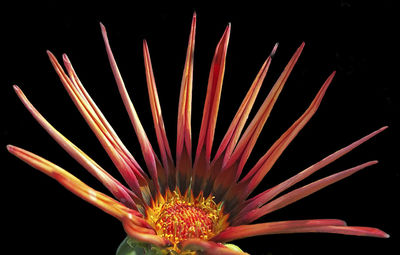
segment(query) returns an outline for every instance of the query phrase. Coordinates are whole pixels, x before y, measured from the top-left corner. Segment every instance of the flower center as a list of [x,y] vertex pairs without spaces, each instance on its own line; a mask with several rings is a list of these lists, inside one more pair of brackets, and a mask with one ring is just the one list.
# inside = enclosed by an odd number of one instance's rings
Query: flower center
[[201,194],[196,198],[191,195],[182,196],[179,192],[175,191],[172,193],[168,191],[166,196],[155,204],[148,212],[148,216],[157,234],[168,239],[173,243],[175,248],[181,241],[192,238],[198,238],[206,240],[211,238],[227,227],[227,221],[228,216],[223,214],[221,204],[217,204],[213,201],[213,197],[204,198]]

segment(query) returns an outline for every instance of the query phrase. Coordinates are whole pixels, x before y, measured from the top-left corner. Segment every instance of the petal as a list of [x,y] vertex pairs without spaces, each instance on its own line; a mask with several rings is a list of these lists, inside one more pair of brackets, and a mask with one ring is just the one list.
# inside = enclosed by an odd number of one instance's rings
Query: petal
[[235,251],[224,246],[225,245],[215,243],[215,242],[203,240],[201,239],[189,239],[180,243],[182,250],[197,251],[201,251],[208,255],[240,255],[249,254],[244,252]]
[[43,117],[29,101],[23,93],[18,86],[14,85],[14,89],[20,99],[24,105],[32,115],[39,123],[50,135],[57,143],[61,146],[76,160],[86,169],[109,189],[112,194],[120,201],[126,205],[131,208],[136,209],[136,205],[132,198],[134,198],[136,202],[140,202],[139,198],[133,193],[110,175],[95,162],[82,151],[60,133]]
[[333,72],[327,79],[308,108],[300,118],[278,139],[261,159],[257,163],[250,171],[240,182],[244,184],[249,184],[246,188],[245,194],[248,196],[258,185],[271,168],[276,161],[282,153],[290,143],[296,136],[316,112],[321,102],[323,97],[333,78],[336,72]]
[[[49,58],[68,93],[80,112],[95,134],[125,180],[136,195],[141,196],[140,186],[147,186],[147,182],[145,178],[142,174],[144,172],[139,168],[137,168],[138,165],[129,160],[134,158],[126,154],[119,140],[113,131],[109,129],[110,125],[105,125],[107,122],[103,116],[98,114],[99,111],[96,111],[89,102],[87,97],[83,97],[85,93],[74,75],[74,82],[67,76],[59,63],[52,53],[48,51]],[[73,70],[67,57],[64,54],[64,62],[71,74]]]
[[106,50],[112,71],[120,93],[122,99],[134,129],[139,141],[144,159],[148,170],[151,176],[158,194],[159,192],[159,187],[157,169],[158,160],[155,154],[149,141],[135,109],[127,91],[125,85],[114,57],[112,52],[104,25],[100,23],[101,28]]
[[314,220],[297,220],[287,221],[271,222],[249,225],[244,225],[229,227],[216,236],[212,238],[213,241],[222,242],[229,242],[234,240],[241,239],[254,236],[271,234],[275,234],[286,233],[286,231],[294,231],[299,228],[307,228],[323,226],[345,226],[346,224],[344,221],[335,219],[316,219]]
[[[257,96],[265,77],[270,65],[272,57],[275,53],[278,45],[276,43],[269,57],[265,61],[252,84],[229,127],[227,132],[223,139],[211,164],[210,175],[210,179],[204,178],[203,183],[204,187],[200,189],[204,191],[204,194],[209,194],[212,185],[215,181],[215,179],[220,173],[225,166],[233,151],[241,134],[243,128]],[[224,171],[224,173],[229,174],[235,174],[228,171]]]
[[338,220],[300,220],[290,221],[272,222],[250,225],[243,225],[235,227],[230,227],[213,238],[214,241],[226,242],[243,238],[261,235],[279,234],[298,233],[309,233],[313,232],[324,233],[332,233],[350,235],[365,236],[385,238],[389,238],[389,235],[380,230],[375,228],[346,226],[345,222]]
[[[187,186],[189,180],[188,173],[192,166],[192,149],[191,126],[192,97],[193,70],[194,52],[196,28],[196,14],[194,13],[192,21],[186,57],[185,65],[181,84],[178,110],[177,131],[176,160],[177,169],[179,177],[179,186]],[[173,186],[170,190],[174,190]]]
[[224,166],[232,153],[236,145],[254,103],[268,70],[271,63],[272,57],[275,53],[278,46],[276,43],[271,53],[262,66],[241,104],[224,137],[218,149],[214,160],[219,158],[223,153],[224,157]]
[[197,147],[192,179],[194,195],[197,195],[200,191],[202,180],[207,179],[209,175],[209,168],[211,151],[213,142],[217,118],[222,87],[224,75],[227,50],[230,34],[231,27],[229,23],[226,29],[216,48],[211,67],[209,77],[206,97],[203,112],[202,122],[200,130],[199,139]]
[[354,149],[363,143],[367,141],[387,128],[387,125],[375,131],[345,147],[326,157],[320,161],[316,163],[294,176],[281,183],[270,189],[269,189],[246,201],[246,205],[236,217],[239,218],[243,215],[252,210],[259,207],[289,188],[306,178],[320,169],[331,163]]
[[145,66],[147,83],[151,108],[152,112],[153,120],[157,138],[163,163],[163,167],[159,167],[158,174],[159,172],[159,178],[161,183],[161,187],[166,187],[168,182],[167,177],[170,173],[169,172],[174,166],[171,152],[167,138],[159,100],[156,85],[151,62],[150,55],[147,43],[144,39],[143,43],[143,47]]
[[217,46],[213,59],[211,66],[209,77],[206,97],[204,106],[202,122],[200,130],[199,139],[196,152],[196,157],[197,159],[203,149],[206,151],[205,156],[208,162],[210,160],[211,148],[212,146],[214,135],[219,106],[220,98],[222,87],[225,68],[226,57],[228,44],[229,42],[231,27],[229,23],[220,41]]
[[273,87],[265,100],[254,118],[245,131],[230,159],[225,168],[228,168],[234,164],[236,164],[235,169],[235,180],[237,181],[241,174],[241,172],[253,148],[265,123],[266,122],[273,107],[281,92],[303,49],[305,44],[303,42],[296,51],[280,76]]
[[121,203],[100,192],[93,189],[88,186],[71,174],[58,166],[41,157],[30,152],[12,145],[8,145],[7,148],[9,152],[33,167],[58,181],[62,185],[70,191],[81,198],[102,210],[120,220],[129,217],[133,223],[139,226],[147,228],[150,227],[146,221],[142,217],[140,213],[125,206]]
[[260,208],[254,210],[250,212],[239,221],[241,223],[248,223],[253,221],[267,214],[284,207],[301,199],[319,190],[328,186],[349,176],[367,167],[379,163],[376,161],[370,161],[365,163],[349,169],[340,172],[321,179],[304,186],[300,188],[294,190],[268,203]]

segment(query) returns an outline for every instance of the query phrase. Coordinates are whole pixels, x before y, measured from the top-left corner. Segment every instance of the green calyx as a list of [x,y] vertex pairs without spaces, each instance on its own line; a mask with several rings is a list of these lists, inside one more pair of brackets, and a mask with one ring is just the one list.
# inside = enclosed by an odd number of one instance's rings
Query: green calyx
[[[119,246],[117,250],[116,255],[174,255],[178,253],[174,252],[176,251],[163,249],[147,243],[143,243],[128,237],[126,237]],[[225,243],[224,246],[232,250],[240,252],[243,252],[239,247],[233,244]]]

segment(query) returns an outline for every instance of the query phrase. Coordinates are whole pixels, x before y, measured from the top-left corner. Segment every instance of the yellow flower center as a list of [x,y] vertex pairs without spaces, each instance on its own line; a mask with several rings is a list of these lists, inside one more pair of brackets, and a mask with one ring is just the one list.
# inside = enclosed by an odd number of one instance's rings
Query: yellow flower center
[[226,228],[228,224],[227,221],[228,215],[224,215],[223,212],[221,203],[217,204],[213,201],[213,197],[204,198],[201,194],[196,198],[191,195],[181,195],[179,191],[174,191],[173,193],[167,192],[166,196],[155,202],[152,208],[148,209],[147,214],[150,224],[152,224],[158,235],[166,238],[173,243],[174,247],[173,249],[178,251],[177,245],[182,241],[192,238],[199,238],[204,240],[208,240]]

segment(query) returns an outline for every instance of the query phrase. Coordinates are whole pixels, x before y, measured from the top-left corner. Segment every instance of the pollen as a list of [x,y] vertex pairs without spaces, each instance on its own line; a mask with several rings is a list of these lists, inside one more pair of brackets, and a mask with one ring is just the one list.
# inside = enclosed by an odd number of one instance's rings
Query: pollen
[[192,238],[199,238],[207,241],[227,227],[227,221],[228,215],[223,213],[223,207],[221,203],[217,204],[214,201],[212,196],[205,198],[201,194],[195,198],[191,195],[181,195],[179,191],[172,192],[167,192],[166,196],[155,202],[152,208],[148,210],[148,219],[151,223],[159,236],[165,237],[167,239],[174,245],[174,249],[177,249],[178,244],[183,241]]

